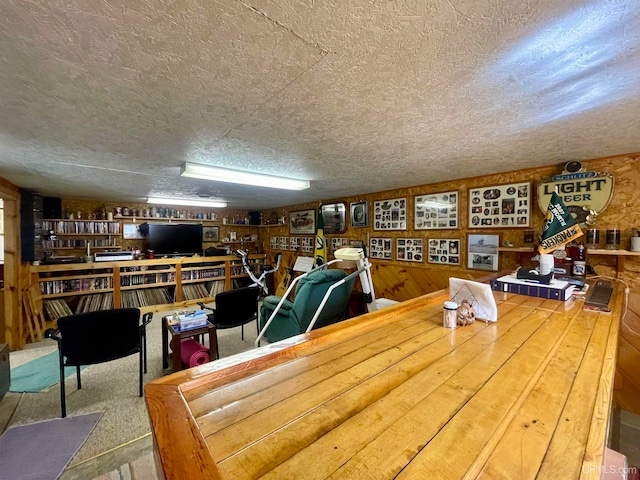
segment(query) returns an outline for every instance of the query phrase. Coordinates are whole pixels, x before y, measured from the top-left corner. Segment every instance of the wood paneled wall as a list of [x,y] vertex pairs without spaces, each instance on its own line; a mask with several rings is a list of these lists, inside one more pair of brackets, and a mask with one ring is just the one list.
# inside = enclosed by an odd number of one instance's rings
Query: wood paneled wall
[[20,247],[19,198],[19,189],[0,177],[0,196],[4,202],[4,289],[0,292],[3,296],[4,304],[2,317],[0,321],[0,343],[8,343],[12,349],[21,344],[22,331],[21,274]]
[[[446,266],[421,262],[388,261],[372,259],[374,284],[377,296],[402,300],[447,287],[449,277],[478,278],[485,275],[486,271],[466,269],[467,235],[471,233],[500,234],[500,243],[507,239],[516,246],[524,245],[523,232],[531,228],[538,236],[544,221],[544,213],[537,207],[536,183],[563,172],[565,163],[553,166],[516,171],[404,188],[371,194],[322,200],[322,203],[346,202],[367,201],[371,212],[374,201],[406,196],[408,203],[407,231],[374,231],[373,227],[363,228],[349,228],[344,234],[326,235],[328,245],[333,236],[364,241],[369,237],[456,238],[461,239],[461,266]],[[586,170],[608,173],[614,176],[614,192],[612,200],[607,209],[599,215],[596,226],[601,230],[604,238],[604,230],[615,227],[621,230],[621,248],[629,249],[631,228],[640,225],[640,154],[630,154],[591,160],[582,162]],[[469,189],[486,186],[525,182],[532,181],[532,205],[531,226],[488,229],[468,229],[468,199]],[[459,229],[413,231],[414,196],[448,191],[459,191]],[[603,275],[615,275],[615,258],[591,257],[588,262],[595,266],[596,272]],[[627,259],[625,271],[619,276],[632,285],[640,287],[640,281],[637,277],[640,267],[640,262]],[[313,202],[265,212],[265,218],[287,215],[289,211],[317,208],[321,202]],[[269,236],[285,236],[289,234],[287,226],[275,226],[268,229],[261,229],[260,234],[269,253],[274,254],[269,248]],[[515,269],[519,264],[516,253],[500,253],[499,270]]]
[[[472,233],[498,233],[501,242],[506,239],[518,246],[523,245],[523,233],[527,228],[468,229],[468,189],[486,186],[532,181],[533,205],[538,205],[535,196],[536,183],[562,172],[564,163],[553,166],[531,169],[410,187],[370,194],[330,199],[320,199],[316,202],[288,206],[263,212],[263,217],[273,222],[292,211],[318,207],[320,202],[325,203],[367,201],[371,212],[373,201],[406,196],[408,203],[407,231],[374,231],[373,227],[363,228],[348,228],[344,234],[326,236],[328,245],[332,237],[366,241],[368,236],[439,238],[461,238],[461,266],[444,266],[427,263],[371,260],[376,296],[399,300],[405,300],[446,287],[450,276],[472,279],[485,276],[487,271],[466,269],[467,234]],[[615,227],[621,229],[622,237],[621,248],[629,248],[631,229],[640,223],[640,154],[627,154],[582,162],[586,169],[611,174],[615,178],[614,195],[608,208],[598,216],[597,226],[601,231]],[[459,230],[413,231],[413,196],[452,190],[459,191]],[[239,236],[257,233],[271,259],[276,252],[269,249],[270,236],[289,236],[288,227],[284,225],[271,225],[266,228],[239,228],[232,225],[223,225],[221,219],[226,215],[246,215],[247,211],[230,209],[201,209],[209,213],[215,211],[219,213],[220,239],[235,230]],[[22,329],[19,295],[9,302],[5,301],[6,321],[2,333],[13,349],[22,347],[26,336]],[[63,211],[76,212],[80,209],[87,216],[104,208],[111,212],[118,206],[141,209],[149,207],[145,204],[127,204],[95,200],[63,199]],[[19,264],[19,225],[16,220],[13,235],[16,239],[15,252],[12,261],[16,262],[16,284],[13,288],[18,292],[28,281],[28,266]],[[640,270],[640,261],[629,259],[620,277],[636,288],[640,288],[640,281],[637,274]],[[615,258],[593,257],[588,262],[596,267],[596,272],[605,275],[615,273]],[[516,254],[504,253],[500,257],[499,270],[514,269],[518,264]],[[538,233],[542,227],[544,216],[537,206],[532,208],[531,229]],[[123,240],[122,248],[145,248],[142,240]],[[9,195],[17,196],[17,189],[6,182],[2,182]],[[283,251],[284,263],[286,267],[296,254]],[[284,270],[275,279],[276,286]],[[17,220],[18,208],[15,212]]]
[[640,416],[640,368],[640,314],[640,290],[630,291],[626,315],[623,318],[620,330],[618,357],[616,368],[616,379],[614,387],[614,400],[621,408]]

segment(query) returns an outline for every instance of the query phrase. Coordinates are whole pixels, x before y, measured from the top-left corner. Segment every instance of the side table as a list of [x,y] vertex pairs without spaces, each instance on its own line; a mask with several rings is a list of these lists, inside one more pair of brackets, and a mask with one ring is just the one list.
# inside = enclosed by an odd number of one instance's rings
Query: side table
[[169,366],[168,362],[169,358],[169,346],[171,349],[173,358],[172,365],[172,372],[176,372],[183,369],[181,354],[181,339],[192,337],[208,334],[210,359],[218,359],[216,335],[216,330],[214,325],[209,322],[204,326],[183,330],[176,329],[175,326],[169,323],[170,316],[166,316],[162,318],[163,364],[163,369],[167,369]]

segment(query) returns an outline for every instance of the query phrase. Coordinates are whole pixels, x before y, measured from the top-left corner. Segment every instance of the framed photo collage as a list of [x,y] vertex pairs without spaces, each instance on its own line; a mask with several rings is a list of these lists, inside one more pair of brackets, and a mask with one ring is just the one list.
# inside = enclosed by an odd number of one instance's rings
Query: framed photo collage
[[[500,236],[473,233],[478,229],[490,229],[531,227],[532,191],[530,182],[517,183],[474,188],[468,189],[468,227],[471,231],[466,236],[466,247],[462,235],[439,237],[411,235],[408,228],[410,217],[410,200],[406,197],[391,198],[373,202],[373,207],[370,215],[368,201],[358,201],[350,204],[351,226],[356,228],[370,226],[375,233],[368,240],[368,255],[370,259],[391,260],[402,262],[424,262],[432,264],[463,266],[470,269],[498,271],[498,251]],[[460,191],[445,191],[415,195],[413,200],[413,232],[433,230],[457,230],[461,228]],[[314,254],[315,236],[304,236],[312,233],[313,210],[290,212],[289,233],[302,236],[280,237],[270,237],[271,249],[296,251],[306,254]],[[327,243],[329,253],[354,243],[346,238],[329,236]],[[407,231],[409,235],[400,237],[383,235],[390,231]]]

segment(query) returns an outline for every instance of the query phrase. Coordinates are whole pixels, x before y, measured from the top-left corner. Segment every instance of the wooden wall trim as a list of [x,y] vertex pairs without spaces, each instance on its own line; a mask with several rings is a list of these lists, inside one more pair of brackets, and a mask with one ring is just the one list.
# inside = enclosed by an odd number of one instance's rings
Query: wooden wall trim
[[21,284],[20,280],[23,269],[20,260],[20,238],[19,205],[20,195],[19,188],[0,177],[0,196],[4,201],[4,235],[5,239],[4,282],[4,311],[3,317],[0,321],[0,343],[8,343],[11,350],[23,347],[20,332],[22,325],[21,292]]

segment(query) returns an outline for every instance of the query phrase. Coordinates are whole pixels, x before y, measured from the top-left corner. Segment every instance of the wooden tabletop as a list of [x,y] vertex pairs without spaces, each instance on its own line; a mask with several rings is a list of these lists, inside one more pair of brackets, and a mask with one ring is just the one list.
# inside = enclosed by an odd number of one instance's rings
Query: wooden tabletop
[[479,322],[452,330],[442,327],[442,302],[448,299],[448,291],[431,294],[300,336],[290,341],[294,346],[220,370],[215,362],[159,379],[145,386],[146,398],[161,470],[168,479],[325,479],[544,478],[557,479],[598,478],[607,434],[623,291],[616,289],[610,314],[583,311],[583,300],[557,301],[495,292],[499,315],[497,324]]

